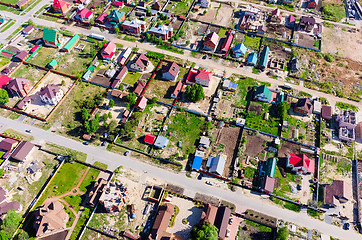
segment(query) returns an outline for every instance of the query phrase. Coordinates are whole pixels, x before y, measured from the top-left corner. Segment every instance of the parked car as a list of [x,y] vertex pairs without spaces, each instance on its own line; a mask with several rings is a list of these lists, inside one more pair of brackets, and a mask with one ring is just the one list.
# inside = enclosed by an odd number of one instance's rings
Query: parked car
[[132,151],[128,150],[124,153],[124,156],[129,156],[129,155],[131,152]]
[[30,133],[33,131],[29,129],[28,129],[26,130],[25,131],[25,132]]
[[231,232],[230,228],[229,230],[228,228],[226,232],[226,237],[229,237]]
[[89,142],[83,142],[84,145],[89,145]]
[[229,220],[229,224],[232,225],[233,221],[233,220],[232,216]]
[[350,228],[350,223],[345,223],[344,226],[344,230],[349,230]]
[[211,186],[213,186],[213,183],[209,181],[206,181],[205,183]]

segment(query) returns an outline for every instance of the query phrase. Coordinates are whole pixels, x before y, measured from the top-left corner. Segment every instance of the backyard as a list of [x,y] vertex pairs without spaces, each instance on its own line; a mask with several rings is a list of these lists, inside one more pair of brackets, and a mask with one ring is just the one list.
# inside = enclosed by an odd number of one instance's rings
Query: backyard
[[253,102],[252,102],[249,107],[249,108],[246,119],[246,126],[258,130],[269,133],[274,135],[278,135],[278,134],[280,119],[276,114],[276,106],[263,103]]
[[192,4],[192,2],[190,1],[186,1],[178,2],[170,1],[167,6],[166,9],[167,10],[174,13],[175,14],[179,16],[186,16],[186,15]]
[[23,64],[23,65],[19,67],[16,71],[11,74],[12,79],[13,78],[18,77],[22,77],[27,79],[30,80],[33,86],[39,81],[40,81],[43,76],[45,75],[46,71],[33,67],[29,65]]

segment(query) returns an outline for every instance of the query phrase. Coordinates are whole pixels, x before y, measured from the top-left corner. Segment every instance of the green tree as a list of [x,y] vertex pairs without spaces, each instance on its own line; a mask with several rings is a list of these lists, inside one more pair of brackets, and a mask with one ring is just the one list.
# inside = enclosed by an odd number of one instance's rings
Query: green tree
[[160,36],[157,40],[157,44],[160,45],[164,44],[163,43],[162,37]]
[[8,233],[4,231],[0,231],[0,240],[9,240],[11,238],[11,234]]
[[95,118],[91,119],[93,120],[90,120],[89,124],[90,130],[91,133],[96,132],[99,128],[100,127],[99,120]]
[[92,107],[95,107],[101,105],[103,101],[103,96],[101,94],[97,94],[94,98],[94,100],[95,106]]
[[186,42],[186,45],[189,45],[190,43],[190,41],[188,39]]
[[117,27],[114,28],[115,34],[117,34],[118,35],[120,31],[121,30]]
[[0,169],[0,176],[1,178],[4,174],[3,169]]
[[85,121],[84,124],[84,128],[87,133],[91,133],[90,125],[90,121]]
[[283,103],[279,103],[277,109],[278,107],[278,112],[279,116],[283,119],[281,120],[285,120],[287,115],[287,112],[290,107],[290,104],[286,102],[281,102]]
[[218,238],[218,231],[217,227],[214,226],[209,223],[205,223],[201,225],[195,225],[192,230],[191,233],[191,239],[196,240],[217,240]]
[[289,236],[289,231],[287,227],[283,227],[279,229],[278,229],[276,238],[278,239],[276,240],[287,240]]
[[87,109],[83,107],[82,110],[82,118],[83,122],[87,121],[88,120],[90,115]]
[[157,101],[157,97],[153,97],[150,102],[152,103],[150,104],[155,104]]
[[109,102],[109,107],[111,108],[115,106],[115,103],[113,99],[110,99]]
[[108,118],[111,119],[112,117],[112,113],[110,111],[108,114]]
[[104,122],[106,122],[108,118],[108,116],[105,112],[102,117],[103,117]]
[[126,100],[130,105],[131,106],[135,105],[137,100],[137,95],[133,92],[129,94],[128,94],[126,98]]
[[327,62],[333,62],[334,58],[331,54],[326,54],[324,57]]
[[204,94],[203,87],[201,85],[197,84],[192,84],[194,85],[188,85],[186,88],[186,94],[191,101],[196,102],[202,100],[204,98]]
[[117,121],[116,120],[112,120],[109,124],[108,127],[108,131],[111,132],[112,132],[116,129],[117,125]]
[[21,233],[17,235],[16,239],[19,240],[29,240],[30,238],[27,232],[23,231]]
[[9,96],[6,90],[4,89],[0,89],[0,104],[4,105],[9,102]]
[[21,214],[16,212],[13,210],[8,210],[5,218],[1,225],[1,230],[12,235],[13,234],[14,234],[18,226],[22,219],[22,218]]
[[150,41],[151,39],[151,34],[147,33],[146,36],[147,41]]

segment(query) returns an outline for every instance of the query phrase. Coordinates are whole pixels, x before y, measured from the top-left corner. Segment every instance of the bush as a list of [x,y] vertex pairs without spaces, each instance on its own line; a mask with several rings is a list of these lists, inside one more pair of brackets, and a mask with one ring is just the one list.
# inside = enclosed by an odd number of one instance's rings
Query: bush
[[0,104],[4,105],[9,102],[9,97],[7,91],[4,89],[0,89]]
[[326,54],[324,57],[326,61],[331,63],[332,61],[333,63],[334,57],[330,54]]
[[201,85],[197,84],[192,84],[194,85],[188,85],[186,88],[186,94],[191,101],[196,102],[202,100],[204,98],[204,94],[203,87]]
[[284,227],[280,228],[277,232],[277,240],[287,240],[289,236],[289,231],[287,227]]

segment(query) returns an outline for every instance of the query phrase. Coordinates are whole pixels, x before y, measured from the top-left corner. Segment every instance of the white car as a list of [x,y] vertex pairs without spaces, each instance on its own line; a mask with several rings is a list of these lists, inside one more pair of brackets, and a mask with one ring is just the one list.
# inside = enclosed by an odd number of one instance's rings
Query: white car
[[228,228],[226,232],[226,237],[229,237],[231,232],[230,228],[229,230]]

